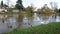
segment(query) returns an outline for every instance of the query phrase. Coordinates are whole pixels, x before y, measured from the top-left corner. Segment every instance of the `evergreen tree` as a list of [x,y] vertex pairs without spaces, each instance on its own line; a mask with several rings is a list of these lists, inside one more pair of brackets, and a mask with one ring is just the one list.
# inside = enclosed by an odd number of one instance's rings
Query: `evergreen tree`
[[3,6],[3,1],[1,1],[1,6]]
[[22,2],[22,0],[18,0],[16,3],[15,7],[18,9],[23,9],[24,8]]
[[1,1],[1,9],[3,6],[3,1]]

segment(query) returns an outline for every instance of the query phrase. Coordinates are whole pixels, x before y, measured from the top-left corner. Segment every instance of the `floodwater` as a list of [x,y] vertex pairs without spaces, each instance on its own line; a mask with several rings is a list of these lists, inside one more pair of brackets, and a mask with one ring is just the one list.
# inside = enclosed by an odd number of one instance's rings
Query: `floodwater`
[[5,16],[7,17],[3,19],[2,20],[3,16],[2,14],[1,16],[0,14],[0,33],[3,33],[8,32],[16,28],[26,28],[36,26],[42,24],[48,24],[50,22],[60,22],[60,16],[58,15],[54,15],[56,14],[47,16],[36,14],[38,13],[34,13],[31,17],[29,17],[26,15],[17,15],[19,14],[11,15],[4,15]]

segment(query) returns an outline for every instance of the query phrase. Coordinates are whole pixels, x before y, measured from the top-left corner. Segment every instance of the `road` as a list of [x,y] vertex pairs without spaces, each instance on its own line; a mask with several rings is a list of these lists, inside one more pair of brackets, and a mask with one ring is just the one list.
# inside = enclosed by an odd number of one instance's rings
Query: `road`
[[7,23],[2,23],[2,20],[0,18],[0,33],[8,32],[9,30],[9,29],[6,24]]

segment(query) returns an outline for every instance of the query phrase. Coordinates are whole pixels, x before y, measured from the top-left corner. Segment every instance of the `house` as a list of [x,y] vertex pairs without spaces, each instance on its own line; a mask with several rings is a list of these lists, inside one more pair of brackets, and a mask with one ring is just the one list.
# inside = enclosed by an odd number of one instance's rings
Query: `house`
[[19,9],[13,8],[9,8],[9,12],[19,12]]
[[13,12],[19,12],[19,10],[17,9],[13,10],[11,11]]
[[0,12],[4,11],[7,12],[7,8],[8,6],[4,4],[2,7],[0,4]]

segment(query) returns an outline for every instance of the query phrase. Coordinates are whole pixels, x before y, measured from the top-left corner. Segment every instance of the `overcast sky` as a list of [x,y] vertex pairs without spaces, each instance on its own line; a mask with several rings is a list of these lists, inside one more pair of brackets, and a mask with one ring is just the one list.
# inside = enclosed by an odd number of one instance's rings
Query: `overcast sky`
[[[40,8],[44,6],[44,4],[48,4],[48,7],[52,7],[50,6],[50,2],[57,2],[58,8],[60,8],[60,0],[22,0],[23,2],[24,7],[30,6],[32,2],[34,6],[35,7]],[[17,0],[10,0],[10,4],[15,5]],[[6,2],[7,4],[7,0],[3,0],[5,4]],[[1,3],[1,0],[0,1]]]

